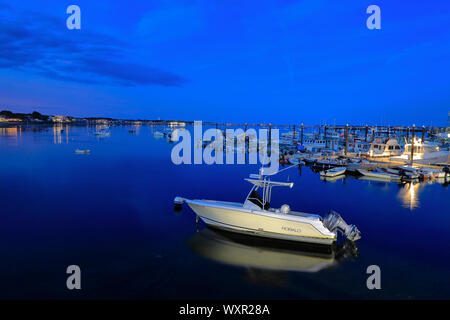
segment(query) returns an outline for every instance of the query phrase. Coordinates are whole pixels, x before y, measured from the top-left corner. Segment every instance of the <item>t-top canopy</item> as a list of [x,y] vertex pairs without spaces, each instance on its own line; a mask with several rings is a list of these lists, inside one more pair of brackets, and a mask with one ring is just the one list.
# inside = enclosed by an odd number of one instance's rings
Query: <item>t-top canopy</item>
[[265,187],[271,186],[269,187],[278,186],[283,186],[292,188],[294,183],[292,182],[279,182],[267,180],[260,180],[245,178],[245,180],[259,187]]

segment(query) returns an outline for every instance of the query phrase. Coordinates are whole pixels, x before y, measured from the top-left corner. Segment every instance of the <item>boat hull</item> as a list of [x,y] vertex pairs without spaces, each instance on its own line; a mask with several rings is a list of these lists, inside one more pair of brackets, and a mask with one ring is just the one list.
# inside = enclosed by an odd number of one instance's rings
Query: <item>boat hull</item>
[[383,173],[373,172],[361,169],[357,169],[357,171],[361,174],[366,177],[379,179],[382,180],[400,181],[402,177],[391,174],[385,173]]
[[339,171],[336,167],[336,170],[331,169],[329,170],[325,170],[321,172],[320,171],[320,176],[325,177],[336,177],[342,175],[344,175],[346,171],[346,168],[339,169]]
[[217,228],[225,230],[244,234],[276,239],[323,244],[332,244],[336,239],[336,233],[331,232],[323,226],[322,221],[318,218],[304,218],[287,214],[275,213],[269,213],[268,211],[250,210],[243,208],[241,204],[234,204],[228,208],[213,201],[201,200],[188,200],[186,201],[193,211],[208,225]]

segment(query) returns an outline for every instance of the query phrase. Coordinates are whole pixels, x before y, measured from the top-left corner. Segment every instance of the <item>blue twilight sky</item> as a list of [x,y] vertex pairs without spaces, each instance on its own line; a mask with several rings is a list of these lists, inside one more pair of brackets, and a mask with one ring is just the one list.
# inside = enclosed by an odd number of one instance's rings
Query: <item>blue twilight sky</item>
[[[36,110],[46,114],[64,114],[78,116],[107,116],[124,118],[175,119],[236,122],[357,124],[446,125],[450,102],[450,1],[354,0],[274,0],[270,1],[224,0],[140,1],[136,0],[10,1],[0,0],[0,108],[26,112]],[[81,9],[81,30],[67,30],[66,25],[66,7],[76,3]],[[381,30],[369,30],[366,26],[366,7],[376,3],[381,9]]]

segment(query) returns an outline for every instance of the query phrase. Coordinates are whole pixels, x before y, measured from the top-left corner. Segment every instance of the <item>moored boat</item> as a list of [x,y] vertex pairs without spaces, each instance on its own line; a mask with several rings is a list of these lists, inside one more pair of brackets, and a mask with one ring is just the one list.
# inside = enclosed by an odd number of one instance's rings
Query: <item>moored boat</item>
[[[278,208],[270,208],[271,192],[273,187],[280,186],[293,188],[293,182],[276,182],[269,179],[261,168],[259,175],[250,175],[250,178],[244,179],[253,185],[244,203],[209,200],[191,200],[180,197],[174,198],[175,205],[181,206],[182,203],[187,203],[200,219],[210,226],[235,232],[275,239],[326,244],[331,244],[336,241],[338,230],[351,241],[360,240],[360,233],[356,226],[347,224],[338,213],[331,210],[325,218],[315,214],[291,211],[289,205],[285,204]],[[258,192],[261,188],[262,197]]]
[[75,154],[90,154],[91,151],[88,149],[84,150],[80,149],[76,149],[75,152]]
[[401,177],[397,175],[382,171],[378,169],[376,170],[367,170],[359,168],[359,169],[356,170],[362,175],[366,177],[368,177],[385,180],[396,180],[400,181],[401,179]]
[[345,174],[346,170],[346,168],[344,167],[336,167],[326,170],[320,172],[320,175],[326,177],[334,177],[339,176]]

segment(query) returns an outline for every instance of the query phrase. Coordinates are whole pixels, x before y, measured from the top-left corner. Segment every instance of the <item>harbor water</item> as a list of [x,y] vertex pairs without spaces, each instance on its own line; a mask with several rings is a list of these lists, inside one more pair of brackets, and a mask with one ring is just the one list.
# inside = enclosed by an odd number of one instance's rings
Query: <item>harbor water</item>
[[[110,128],[111,136],[102,139],[94,135],[95,127],[41,127],[32,128],[0,128],[0,275],[0,299],[304,299],[441,299],[450,297],[450,195],[448,183],[395,183],[361,180],[353,176],[325,181],[308,167],[293,168],[280,173],[276,180],[294,182],[294,188],[273,189],[271,206],[278,208],[287,202],[293,210],[324,215],[332,209],[340,213],[345,220],[359,227],[362,237],[354,246],[341,238],[335,247],[325,249],[296,244],[288,244],[233,235],[206,228],[202,222],[196,225],[194,213],[185,205],[182,211],[174,211],[173,200],[175,196],[190,198],[243,202],[251,186],[244,179],[251,173],[257,173],[259,165],[174,165],[171,160],[172,144],[164,137],[157,139],[151,126],[132,127],[120,126]],[[81,290],[67,290],[68,265],[78,265],[81,270]],[[381,290],[369,290],[366,283],[369,276],[366,269],[372,265],[379,266],[381,273]],[[90,154],[75,154],[75,149],[91,150]]]

